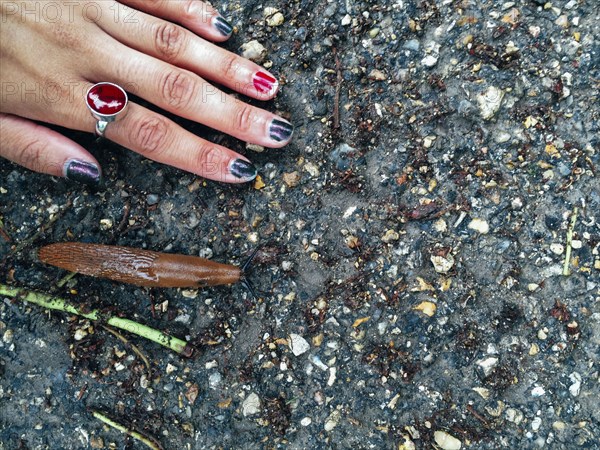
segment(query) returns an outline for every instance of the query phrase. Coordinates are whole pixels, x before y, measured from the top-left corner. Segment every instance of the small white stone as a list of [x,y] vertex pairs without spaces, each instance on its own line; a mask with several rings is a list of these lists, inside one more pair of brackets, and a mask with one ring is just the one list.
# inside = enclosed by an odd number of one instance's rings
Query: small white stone
[[550,246],[550,250],[554,253],[558,255],[559,255],[563,254],[564,250],[565,250],[563,245],[559,243],[552,243]]
[[177,367],[175,366],[170,363],[168,363],[166,369],[166,373],[169,374],[173,373],[173,372],[177,371]]
[[295,356],[299,356],[307,352],[310,348],[310,344],[301,336],[297,334],[289,334],[289,346]]
[[532,422],[531,425],[532,430],[535,432],[537,432],[541,426],[542,422],[542,419],[539,417],[535,417]]
[[571,245],[572,249],[578,249],[582,248],[582,241],[580,240],[572,240]]
[[487,90],[477,95],[476,97],[482,118],[485,120],[489,120],[497,113],[500,108],[503,98],[505,94],[504,91],[493,86],[489,86]]
[[483,219],[475,218],[469,223],[468,228],[475,230],[482,234],[487,234],[489,231],[489,225],[487,221]]
[[454,265],[454,258],[449,252],[445,257],[443,256],[435,255],[430,258],[436,272],[444,274],[448,273]]
[[510,408],[506,410],[506,416],[507,420],[513,423],[518,424],[522,421],[524,417],[523,413],[518,410],[511,408]]
[[305,426],[309,426],[312,422],[312,419],[309,417],[304,417],[300,422],[301,425],[307,427]]
[[569,375],[569,377],[573,384],[569,387],[569,391],[570,393],[573,397],[577,397],[578,396],[580,392],[582,379],[580,374],[578,372],[574,372]]
[[477,365],[481,367],[483,371],[485,376],[488,376],[491,372],[498,362],[498,358],[496,357],[489,357],[484,359],[477,361]]
[[332,431],[338,424],[341,418],[341,414],[339,410],[334,410],[327,419],[324,426],[325,431]]
[[242,54],[243,57],[250,60],[258,63],[262,62],[265,58],[267,53],[265,47],[256,40],[253,40],[245,43],[241,46]]
[[433,55],[428,55],[421,60],[421,64],[426,67],[434,67],[437,63],[439,58]]
[[347,26],[351,24],[352,23],[352,19],[350,15],[348,14],[347,14],[342,18],[341,25],[343,26]]
[[88,332],[86,330],[82,329],[78,329],[75,331],[74,338],[77,341],[83,340],[81,339],[85,338],[88,334]]
[[283,14],[281,12],[277,12],[267,17],[266,20],[267,25],[271,27],[275,27],[279,26],[283,24],[285,19],[284,18]]
[[531,394],[534,397],[540,397],[544,395],[545,395],[546,391],[545,390],[542,386],[536,386],[536,387],[532,389]]
[[242,412],[245,417],[256,414],[260,411],[261,404],[260,399],[256,393],[250,393],[244,400],[242,404]]
[[443,431],[435,431],[434,435],[434,439],[436,443],[441,449],[446,450],[460,450],[462,445],[460,440],[447,433]]
[[329,377],[327,383],[328,386],[333,386],[333,385],[335,382],[337,374],[337,370],[336,367],[330,367],[329,370]]

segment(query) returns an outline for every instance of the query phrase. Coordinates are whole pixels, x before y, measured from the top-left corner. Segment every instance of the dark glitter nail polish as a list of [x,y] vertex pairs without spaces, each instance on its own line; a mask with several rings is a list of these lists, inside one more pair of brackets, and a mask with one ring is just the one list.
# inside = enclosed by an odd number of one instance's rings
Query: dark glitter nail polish
[[101,180],[101,172],[98,166],[92,163],[76,160],[68,160],[64,166],[64,176],[68,179],[92,186],[96,186],[100,184]]
[[254,179],[257,175],[257,170],[255,166],[249,162],[241,159],[235,159],[230,165],[229,169],[231,174],[238,178],[243,179],[249,181]]
[[271,122],[270,131],[270,138],[277,142],[281,142],[286,141],[290,139],[293,133],[294,129],[293,125],[286,121],[275,119]]
[[213,19],[213,25],[222,35],[227,36],[231,35],[233,31],[233,28],[231,24],[221,17],[219,16],[218,16]]

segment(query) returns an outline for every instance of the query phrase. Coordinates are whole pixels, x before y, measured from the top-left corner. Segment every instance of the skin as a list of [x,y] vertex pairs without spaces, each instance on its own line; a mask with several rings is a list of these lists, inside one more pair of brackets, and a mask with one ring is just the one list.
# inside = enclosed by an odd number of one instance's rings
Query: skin
[[[98,82],[111,82],[165,110],[231,135],[244,141],[274,148],[285,146],[290,138],[277,143],[269,134],[272,121],[282,118],[226,94],[212,84],[214,82],[252,98],[268,100],[276,95],[278,84],[263,94],[253,87],[253,78],[257,72],[269,73],[259,66],[213,44],[227,39],[214,23],[219,12],[202,2],[193,0],[54,1],[50,2],[1,0],[0,35],[0,133],[0,156],[35,171],[57,176],[65,176],[65,164],[74,159],[99,167],[98,161],[85,149],[59,133],[32,121],[42,122],[93,133],[96,123],[86,106],[84,96],[88,88]],[[233,161],[247,159],[237,153],[193,135],[163,116],[130,101],[125,114],[107,128],[105,137],[146,157],[217,181],[235,183],[248,181],[254,177],[241,178],[233,172]]]
[[120,282],[149,287],[165,287],[198,288],[209,286],[232,284],[240,281],[242,271],[239,267],[215,262],[203,258],[186,255],[170,254],[126,247],[72,242],[52,244],[39,249],[39,257],[42,262],[74,272],[97,277],[106,278]]

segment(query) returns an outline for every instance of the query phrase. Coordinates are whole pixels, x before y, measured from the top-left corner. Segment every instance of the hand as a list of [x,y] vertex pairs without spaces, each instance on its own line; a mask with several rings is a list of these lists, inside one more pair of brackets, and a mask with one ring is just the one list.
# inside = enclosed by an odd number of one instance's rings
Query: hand
[[[96,123],[86,106],[85,93],[93,84],[104,81],[114,83],[164,110],[206,125],[245,141],[273,148],[281,147],[289,142],[294,128],[287,121],[271,113],[244,103],[212,86],[207,79],[253,98],[264,100],[274,97],[279,87],[275,77],[256,64],[222,49],[207,41],[225,41],[233,29],[214,9],[201,1],[191,0],[55,1],[15,1],[1,0],[0,35],[0,155],[32,170],[94,184],[100,181],[101,169],[96,159],[82,147],[58,133],[33,122],[40,121],[78,130],[94,132]],[[105,137],[151,159],[218,181],[234,183],[250,181],[256,176],[256,169],[246,158],[226,148],[204,140],[188,132],[163,116],[130,101],[125,114],[106,128]]]

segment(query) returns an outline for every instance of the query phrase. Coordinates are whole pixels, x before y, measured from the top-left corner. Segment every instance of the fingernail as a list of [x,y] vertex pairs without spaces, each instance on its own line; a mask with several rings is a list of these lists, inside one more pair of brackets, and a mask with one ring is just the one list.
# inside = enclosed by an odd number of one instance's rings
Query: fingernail
[[274,119],[271,123],[269,132],[271,139],[277,142],[281,142],[288,141],[291,137],[294,131],[294,128],[292,124],[286,121],[278,119]]
[[220,16],[215,16],[213,19],[213,26],[224,36],[229,36],[233,33],[233,28],[231,24],[223,18]]
[[236,159],[230,164],[229,169],[230,173],[237,178],[242,179],[249,181],[253,180],[257,175],[257,170],[255,166],[249,162],[245,160],[240,159]]
[[102,177],[99,167],[95,164],[74,159],[66,162],[63,169],[64,176],[68,179],[92,186],[96,186],[99,185]]
[[256,90],[260,93],[269,93],[273,91],[273,90],[277,88],[278,84],[277,80],[271,75],[265,72],[259,71],[254,75],[253,79],[253,83]]

